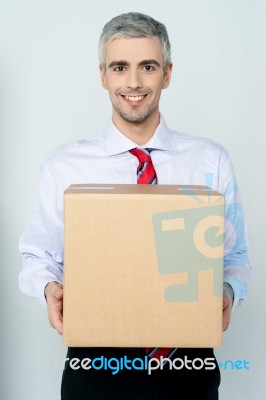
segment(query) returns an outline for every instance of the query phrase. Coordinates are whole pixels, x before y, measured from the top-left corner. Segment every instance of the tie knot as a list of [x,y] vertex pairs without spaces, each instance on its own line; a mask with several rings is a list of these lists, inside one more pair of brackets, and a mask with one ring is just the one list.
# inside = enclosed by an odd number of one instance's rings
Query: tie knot
[[152,149],[142,148],[135,148],[131,150],[130,149],[130,153],[137,157],[140,163],[148,162],[152,162],[151,161],[150,153]]

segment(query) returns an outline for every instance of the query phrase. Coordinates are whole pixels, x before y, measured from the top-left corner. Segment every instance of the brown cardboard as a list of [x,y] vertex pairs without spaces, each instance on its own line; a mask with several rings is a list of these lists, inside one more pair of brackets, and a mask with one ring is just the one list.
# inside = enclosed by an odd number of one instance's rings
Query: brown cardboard
[[224,200],[222,195],[202,186],[152,185],[71,185],[65,193],[65,245],[64,268],[64,342],[66,346],[125,347],[217,347],[221,345],[222,319],[223,243],[223,216]]

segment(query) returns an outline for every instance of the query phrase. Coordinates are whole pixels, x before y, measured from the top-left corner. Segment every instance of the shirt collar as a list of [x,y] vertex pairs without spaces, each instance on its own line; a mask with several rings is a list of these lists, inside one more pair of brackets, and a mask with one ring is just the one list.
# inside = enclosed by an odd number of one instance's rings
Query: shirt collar
[[108,157],[109,156],[116,155],[130,150],[137,147],[144,147],[162,150],[176,151],[176,148],[172,132],[167,126],[161,114],[160,115],[160,122],[150,140],[144,145],[140,146],[134,142],[129,139],[117,129],[112,120],[104,133],[106,153]]

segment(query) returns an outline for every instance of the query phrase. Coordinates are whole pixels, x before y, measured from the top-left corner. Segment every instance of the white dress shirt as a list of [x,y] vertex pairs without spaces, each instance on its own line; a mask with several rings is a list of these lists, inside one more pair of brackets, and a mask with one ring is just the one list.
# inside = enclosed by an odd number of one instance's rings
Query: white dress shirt
[[[138,163],[138,159],[128,151],[139,146],[124,135],[111,122],[108,127],[103,133],[88,139],[61,146],[47,156],[42,166],[38,192],[31,214],[20,241],[20,250],[23,254],[23,267],[19,279],[20,289],[25,293],[38,299],[45,305],[44,288],[49,281],[56,281],[63,284],[64,247],[63,236],[63,195],[65,190],[71,184],[86,183],[137,184],[136,172]],[[239,195],[230,158],[226,150],[218,144],[208,139],[188,136],[171,130],[167,127],[162,116],[160,116],[160,123],[151,139],[143,147],[153,148],[151,155],[158,179],[158,184],[199,185],[206,185],[223,194],[227,205],[225,210],[227,219],[225,231],[224,270],[224,281],[230,284],[234,292],[234,307],[246,297],[247,285],[250,278],[250,268],[247,255],[247,245],[245,224]]]

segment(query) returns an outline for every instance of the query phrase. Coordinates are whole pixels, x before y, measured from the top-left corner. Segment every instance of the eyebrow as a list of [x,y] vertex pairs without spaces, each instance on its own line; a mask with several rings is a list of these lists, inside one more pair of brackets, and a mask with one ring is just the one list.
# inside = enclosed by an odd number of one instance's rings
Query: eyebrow
[[[108,68],[111,68],[115,66],[129,66],[129,63],[125,60],[119,60],[117,61],[112,61],[108,66]],[[151,59],[147,59],[149,60],[144,60],[138,63],[138,66],[142,66],[150,64],[157,65],[155,66],[160,67],[160,65],[157,60]]]

